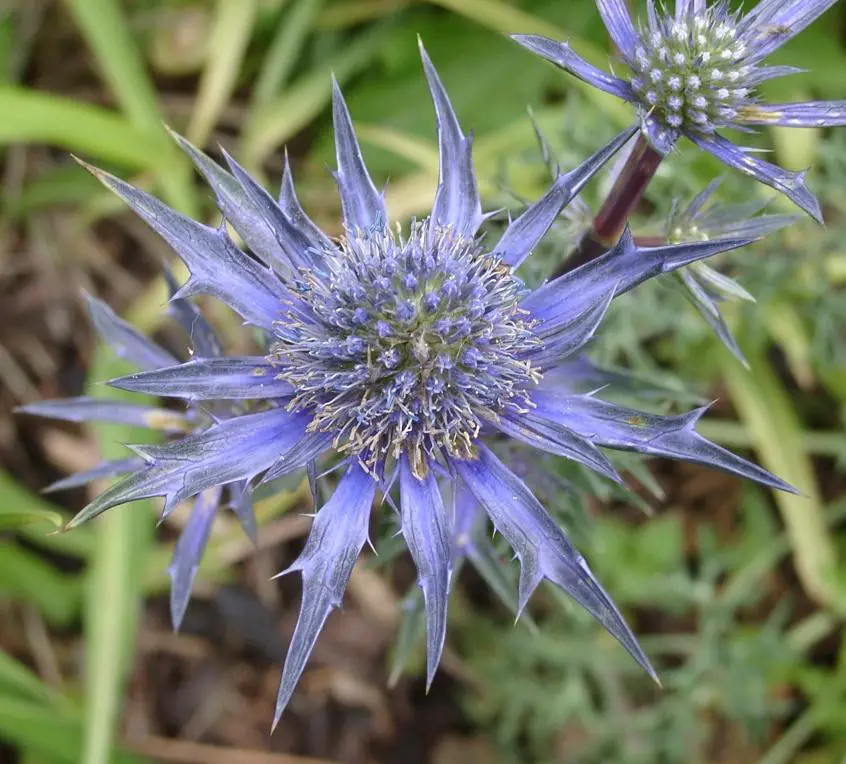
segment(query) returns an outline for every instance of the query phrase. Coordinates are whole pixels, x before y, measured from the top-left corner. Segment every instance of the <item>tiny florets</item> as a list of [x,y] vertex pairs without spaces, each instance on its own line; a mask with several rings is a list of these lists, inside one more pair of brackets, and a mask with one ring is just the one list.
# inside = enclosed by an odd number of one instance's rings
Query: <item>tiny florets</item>
[[683,128],[696,132],[709,133],[732,122],[746,103],[752,88],[745,81],[755,68],[743,63],[747,45],[739,38],[734,18],[707,8],[685,20],[675,20],[671,17],[660,19],[655,30],[642,29],[632,64],[634,72],[631,84],[642,100],[645,110],[654,112],[654,116],[676,130]]
[[430,228],[427,222],[413,224],[407,238],[386,230],[350,233],[340,241],[340,254],[327,258],[327,274],[310,278],[300,294],[312,317],[289,316],[280,322],[270,356],[279,374],[297,392],[288,406],[295,411],[315,411],[309,430],[336,433],[335,448],[357,456],[367,466],[405,452],[417,471],[423,471],[424,457],[442,454],[468,459],[481,429],[481,416],[490,419],[508,410],[524,410],[528,404],[526,391],[540,376],[524,355],[537,342],[529,315],[517,306],[527,290],[498,257],[482,250],[477,240],[460,236],[447,227]]

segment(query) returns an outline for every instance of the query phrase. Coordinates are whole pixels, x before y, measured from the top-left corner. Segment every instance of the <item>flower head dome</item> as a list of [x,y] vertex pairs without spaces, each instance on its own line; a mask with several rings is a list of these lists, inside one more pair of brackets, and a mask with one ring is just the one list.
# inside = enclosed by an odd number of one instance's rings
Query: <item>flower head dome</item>
[[356,559],[366,541],[374,497],[399,492],[400,527],[416,566],[426,614],[429,682],[437,669],[444,640],[448,598],[461,516],[441,495],[447,483],[470,497],[513,548],[521,566],[518,606],[522,609],[541,580],[550,579],[584,607],[654,676],[649,661],[611,600],[567,536],[517,476],[483,443],[486,436],[507,437],[580,463],[618,482],[620,478],[600,446],[704,463],[785,491],[791,488],[762,469],[707,441],[694,431],[703,409],[680,416],[657,416],[614,405],[593,394],[577,394],[555,382],[593,336],[612,298],[653,277],[749,242],[742,237],[641,249],[628,233],[604,256],[531,292],[515,273],[567,204],[599,168],[634,134],[636,127],[622,133],[577,169],[559,176],[543,197],[512,222],[493,248],[485,247],[478,233],[484,219],[471,159],[471,139],[462,131],[436,71],[421,47],[424,69],[435,105],[440,152],[440,177],[431,214],[403,231],[389,226],[385,201],[367,173],[341,91],[334,85],[333,108],[339,186],[345,232],[336,242],[319,230],[298,204],[287,163],[278,202],[228,155],[228,172],[182,139],[178,139],[215,192],[220,210],[250,249],[250,255],[234,245],[224,224],[215,229],[183,216],[146,193],[100,170],[91,170],[172,246],[191,273],[174,297],[183,300],[202,293],[218,297],[264,334],[267,350],[263,356],[235,357],[198,354],[186,363],[161,365],[110,382],[118,388],[194,402],[237,402],[211,424],[164,445],[135,447],[142,460],[126,478],[106,489],[68,524],[72,527],[116,505],[149,496],[165,496],[165,512],[178,502],[226,486],[255,486],[306,467],[314,477],[318,460],[334,456],[343,471],[333,495],[317,512],[303,552],[287,572],[299,571],[304,581],[301,609],[282,675],[276,719],[287,704],[328,614],[339,604]]

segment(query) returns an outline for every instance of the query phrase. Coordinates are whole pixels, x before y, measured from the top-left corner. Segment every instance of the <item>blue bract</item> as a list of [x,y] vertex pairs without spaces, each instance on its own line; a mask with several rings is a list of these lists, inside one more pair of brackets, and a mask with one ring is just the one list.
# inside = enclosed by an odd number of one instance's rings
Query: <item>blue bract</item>
[[[493,249],[484,247],[478,232],[484,219],[472,164],[470,138],[463,133],[435,69],[421,47],[424,69],[435,105],[440,151],[440,178],[431,215],[406,231],[389,227],[385,202],[366,170],[343,97],[334,85],[333,113],[345,234],[334,242],[316,227],[298,203],[287,164],[278,202],[229,156],[226,171],[182,139],[178,140],[214,190],[221,211],[252,252],[248,255],[233,244],[224,225],[214,229],[178,214],[153,197],[102,171],[91,170],[171,245],[191,273],[174,297],[179,302],[200,293],[215,295],[265,334],[267,351],[263,356],[230,358],[199,350],[186,364],[155,356],[140,372],[110,382],[121,389],[218,406],[214,420],[165,445],[139,447],[129,475],[104,491],[68,524],[74,527],[114,506],[144,497],[164,495],[166,512],[181,500],[199,496],[198,517],[207,519],[225,487],[253,486],[307,467],[314,476],[316,461],[334,454],[343,471],[333,496],[317,513],[304,550],[288,571],[300,571],[304,582],[301,610],[282,674],[275,719],[286,706],[327,616],[340,602],[357,556],[366,542],[373,499],[398,487],[401,530],[419,573],[427,626],[429,682],[437,669],[444,640],[448,596],[454,563],[482,510],[512,547],[521,564],[520,609],[541,581],[548,578],[589,611],[654,676],[648,660],[609,597],[566,535],[517,476],[482,443],[484,435],[497,434],[579,462],[615,481],[620,479],[600,446],[665,456],[713,466],[782,490],[791,488],[764,470],[707,441],[694,431],[703,409],[681,416],[659,416],[628,409],[563,387],[555,379],[579,368],[578,353],[594,335],[611,300],[650,278],[749,243],[747,236],[640,249],[628,231],[608,254],[531,292],[515,274],[568,202],[638,128],[626,130],[574,171],[559,176],[542,198],[514,220]],[[177,552],[195,565],[209,530],[199,519]],[[441,495],[448,484],[452,503]]]
[[[669,242],[696,241],[738,236],[761,237],[786,227],[797,221],[798,216],[781,214],[759,214],[770,204],[767,200],[735,205],[712,204],[711,200],[722,181],[720,177],[712,182],[685,207],[674,206],[666,225],[665,239]],[[672,274],[683,293],[699,312],[727,348],[746,366],[746,361],[721,312],[721,304],[728,300],[743,300],[754,302],[755,298],[736,281],[701,261]]]
[[762,61],[828,10],[838,0],[762,0],[746,15],[733,11],[726,0],[676,0],[674,12],[657,12],[654,0],[647,0],[647,23],[635,27],[625,0],[595,0],[612,40],[632,74],[627,80],[600,71],[577,55],[566,43],[529,35],[514,35],[515,41],[597,88],[637,105],[645,133],[655,150],[667,154],[682,134],[728,165],[780,191],[819,222],[823,221],[818,201],[805,185],[805,173],[790,172],[755,157],[750,150],[732,143],[716,132],[724,127],[749,131],[749,125],[782,125],[792,127],[818,127],[846,125],[846,101],[764,104],[756,96],[756,89],[763,81],[803,71],[793,66],[765,66]]

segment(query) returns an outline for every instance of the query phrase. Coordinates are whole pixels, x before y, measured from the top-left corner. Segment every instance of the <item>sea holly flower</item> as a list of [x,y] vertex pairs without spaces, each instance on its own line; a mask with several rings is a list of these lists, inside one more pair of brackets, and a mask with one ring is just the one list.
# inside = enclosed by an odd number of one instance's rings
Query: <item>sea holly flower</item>
[[[33,403],[20,407],[17,412],[76,422],[101,421],[114,422],[161,431],[169,436],[202,433],[217,421],[236,415],[241,407],[234,401],[203,401],[199,405],[189,402],[182,412],[127,402],[108,401],[89,397],[79,397]],[[178,630],[186,610],[194,580],[218,510],[226,506],[233,510],[246,534],[255,542],[256,526],[251,497],[245,480],[211,486],[194,498],[190,516],[176,543],[172,562],[168,570],[171,580],[170,607],[173,626]],[[141,370],[148,371],[170,368],[179,363],[178,359],[115,314],[108,305],[89,295],[85,296],[90,317],[102,340],[112,347],[118,355]],[[171,299],[170,314],[189,338],[193,365],[199,370],[210,367],[238,370],[239,358],[222,358],[222,349],[213,329],[193,303],[184,299]],[[138,447],[136,454],[123,459],[103,462],[91,469],[71,475],[48,486],[45,491],[54,492],[84,486],[94,481],[143,472],[146,464],[142,447]],[[165,272],[173,296],[177,289],[172,277]],[[190,380],[183,378],[181,391],[190,391]],[[175,505],[168,504],[162,518],[166,518]]]
[[802,71],[792,66],[763,64],[766,58],[828,10],[838,0],[762,0],[747,13],[732,10],[727,0],[676,0],[674,11],[656,8],[655,0],[647,0],[646,23],[634,24],[625,0],[596,0],[598,10],[620,55],[632,73],[625,78],[606,73],[579,57],[567,43],[531,35],[514,35],[515,41],[588,83],[637,106],[645,134],[653,149],[662,155],[668,153],[683,135],[728,165],[781,192],[818,221],[823,221],[819,203],[806,184],[805,172],[790,172],[758,158],[751,149],[739,146],[720,135],[718,131],[727,127],[748,131],[753,126],[821,127],[846,125],[846,100],[766,104],[757,97],[757,86],[768,80]]
[[229,484],[267,482],[305,467],[314,476],[316,460],[333,455],[342,471],[334,494],[317,512],[303,552],[288,570],[302,574],[303,598],[277,697],[276,721],[288,703],[327,616],[339,604],[356,559],[367,540],[373,499],[399,491],[400,529],[418,570],[427,621],[428,681],[432,680],[443,645],[455,546],[445,485],[467,489],[520,560],[519,610],[544,578],[559,586],[587,610],[654,676],[654,671],[623,618],[567,536],[518,477],[482,441],[496,433],[581,463],[612,480],[621,480],[600,446],[707,464],[779,489],[792,490],[781,479],[700,437],[694,428],[704,409],[680,416],[657,416],[609,403],[592,394],[572,394],[544,381],[591,341],[611,300],[648,279],[748,243],[747,237],[642,249],[628,233],[604,256],[531,292],[515,274],[567,203],[638,128],[626,130],[575,170],[559,176],[544,195],[511,224],[492,248],[485,247],[479,232],[484,218],[472,163],[470,138],[463,132],[436,71],[421,46],[424,69],[435,107],[440,153],[440,177],[430,216],[402,230],[390,227],[384,199],[367,172],[341,90],[333,84],[333,114],[344,236],[333,242],[315,226],[299,204],[287,166],[278,202],[227,154],[228,172],[180,138],[180,143],[213,188],[223,215],[251,250],[249,255],[234,245],[224,224],[214,229],[183,216],[150,195],[101,170],[92,171],[172,246],[191,274],[175,296],[181,300],[204,292],[219,298],[267,336],[267,354],[212,362],[202,358],[128,375],[110,383],[122,389],[192,401],[235,401],[242,409],[171,444],[137,449],[145,465],[103,492],[68,523],[70,528],[115,506],[144,497],[164,495],[166,510],[182,500]]
[[[745,204],[727,205],[711,203],[723,179],[719,178],[713,181],[684,208],[675,203],[667,221],[664,234],[666,242],[704,241],[741,236],[762,237],[786,227],[797,221],[797,216],[782,214],[760,214],[769,204],[769,200],[754,200]],[[742,300],[754,302],[755,298],[737,281],[701,261],[678,271],[670,276],[728,349],[745,365],[746,361],[722,314],[720,307],[726,300]]]

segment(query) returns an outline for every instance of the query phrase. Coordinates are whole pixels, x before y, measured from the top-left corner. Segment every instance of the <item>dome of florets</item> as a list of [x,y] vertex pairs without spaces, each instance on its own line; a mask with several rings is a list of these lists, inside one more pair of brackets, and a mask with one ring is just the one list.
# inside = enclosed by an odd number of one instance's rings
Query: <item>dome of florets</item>
[[533,320],[519,304],[528,290],[499,257],[486,252],[478,241],[427,221],[413,223],[407,236],[387,230],[349,233],[339,241],[339,253],[325,257],[325,274],[312,276],[298,293],[309,310],[309,318],[293,314],[278,321],[270,355],[279,377],[290,383],[295,393],[289,405],[292,411],[314,411],[310,430],[335,433],[335,447],[371,467],[406,452],[417,474],[424,473],[426,459],[442,455],[470,458],[484,419],[529,406],[527,390],[541,378],[526,355],[539,341],[532,333]]
[[739,38],[734,17],[709,7],[682,19],[661,18],[654,29],[642,29],[634,52],[632,86],[642,99],[646,111],[654,111],[656,117],[671,127],[709,133],[732,122],[737,116],[739,110],[747,105],[752,88],[746,79],[755,72],[755,67],[744,62],[747,44]]

